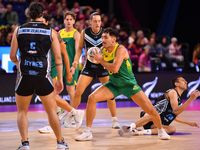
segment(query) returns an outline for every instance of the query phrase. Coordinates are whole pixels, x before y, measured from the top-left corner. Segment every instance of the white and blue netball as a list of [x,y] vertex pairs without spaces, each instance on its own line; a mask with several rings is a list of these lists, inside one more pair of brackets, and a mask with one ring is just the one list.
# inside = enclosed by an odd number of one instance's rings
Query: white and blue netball
[[93,50],[95,53],[97,49],[97,51],[101,56],[102,52],[101,49],[97,47],[91,47],[87,52],[87,59],[91,62],[97,64],[99,63],[89,55],[94,55]]

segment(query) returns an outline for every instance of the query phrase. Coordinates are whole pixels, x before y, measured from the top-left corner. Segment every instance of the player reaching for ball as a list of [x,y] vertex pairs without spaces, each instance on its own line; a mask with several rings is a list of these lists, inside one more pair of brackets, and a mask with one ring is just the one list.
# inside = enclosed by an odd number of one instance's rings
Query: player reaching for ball
[[[96,76],[97,76],[102,84],[108,82],[109,76],[108,71],[100,64],[95,64],[87,60],[85,61],[84,67],[80,75],[78,80],[74,98],[72,103],[72,107],[77,108],[81,101],[81,96],[85,90],[86,88]],[[102,40],[101,36],[102,34],[101,21],[101,17],[99,13],[91,11],[90,20],[91,27],[84,29],[81,34],[79,43],[79,47],[78,51],[77,51],[74,59],[73,66],[75,68],[77,68],[78,62],[80,58],[82,51],[83,46],[85,46],[86,51],[87,50],[91,47],[102,47]],[[112,118],[112,125],[111,127],[115,129],[119,129],[120,127],[118,120],[116,116],[116,104],[115,100],[112,100],[108,99],[107,102]]]
[[101,49],[97,47],[91,47],[87,52],[87,59],[91,62],[97,64],[99,63],[91,56],[94,55],[94,53],[97,49],[97,52],[101,55],[102,53]]
[[103,47],[102,51],[103,53],[103,57],[96,52],[93,56],[95,60],[107,69],[109,73],[109,81],[101,86],[89,95],[87,104],[86,113],[86,128],[84,132],[79,136],[74,139],[80,141],[91,140],[93,137],[92,133],[91,128],[96,111],[96,103],[100,101],[104,101],[108,99],[113,99],[117,96],[121,94],[125,95],[131,99],[137,104],[147,113],[151,116],[154,123],[158,129],[158,135],[160,139],[170,139],[170,137],[165,131],[162,126],[160,117],[158,113],[154,108],[151,102],[142,90],[138,85],[132,71],[132,67],[129,55],[125,47],[117,43],[116,40],[118,36],[118,32],[111,28],[107,28],[103,30],[102,37]]

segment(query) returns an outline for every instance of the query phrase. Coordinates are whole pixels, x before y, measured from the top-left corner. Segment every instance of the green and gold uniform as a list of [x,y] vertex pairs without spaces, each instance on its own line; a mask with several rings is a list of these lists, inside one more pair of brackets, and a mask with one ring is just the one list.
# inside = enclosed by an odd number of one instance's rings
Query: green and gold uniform
[[[72,66],[72,64],[74,60],[75,52],[76,52],[75,49],[75,45],[74,36],[75,32],[79,32],[75,29],[69,32],[66,32],[65,30],[65,28],[60,31],[60,35],[65,44],[68,54],[70,65],[70,69]],[[75,84],[76,85],[78,77],[79,69],[78,71],[79,66],[77,66],[77,67],[74,74],[73,75],[73,79],[71,83],[66,83],[68,82],[64,81],[66,84],[67,85],[71,85]],[[63,69],[64,74],[66,74],[66,69]]]
[[[117,73],[114,73],[108,70],[109,74],[109,81],[106,83],[102,85],[106,86],[114,95],[114,98],[122,94],[128,97],[129,98],[137,93],[142,90],[137,83],[137,82],[132,71],[132,65],[130,58],[129,58],[125,60],[124,59]],[[109,63],[113,63],[115,56],[116,51],[119,45],[120,44],[116,43],[114,50],[110,53],[107,52],[105,48],[103,48],[103,57],[105,61]]]

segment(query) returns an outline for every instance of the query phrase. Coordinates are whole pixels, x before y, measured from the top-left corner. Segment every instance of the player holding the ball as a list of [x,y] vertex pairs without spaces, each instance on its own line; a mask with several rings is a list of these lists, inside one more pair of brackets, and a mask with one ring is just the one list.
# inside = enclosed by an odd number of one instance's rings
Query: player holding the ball
[[103,57],[96,51],[98,50],[93,51],[94,55],[91,55],[95,60],[108,70],[109,74],[109,81],[101,86],[88,96],[88,101],[86,111],[86,128],[84,132],[79,136],[74,139],[80,141],[91,140],[93,137],[92,133],[91,128],[96,111],[96,103],[100,101],[104,101],[108,99],[113,99],[117,96],[121,94],[125,95],[131,99],[136,103],[147,113],[151,116],[154,123],[158,129],[158,137],[161,139],[170,139],[170,137],[165,131],[162,126],[160,117],[158,113],[154,108],[151,102],[142,90],[137,83],[132,71],[132,67],[129,55],[125,47],[117,43],[116,40],[118,36],[118,32],[111,28],[107,28],[103,30],[102,36],[103,50],[102,48]]
[[[77,51],[74,59],[73,66],[75,68],[77,68],[78,62],[80,58],[82,51],[84,45],[86,52],[89,48],[93,47],[97,47],[101,48],[102,46],[102,40],[101,36],[102,34],[101,21],[101,17],[99,13],[92,11],[90,14],[90,21],[91,27],[89,27],[83,30],[81,34],[79,43],[79,47],[78,51]],[[97,76],[102,84],[108,82],[109,76],[108,71],[100,64],[96,64],[91,62],[87,59],[85,63],[81,73],[78,80],[74,98],[73,100],[72,107],[77,108],[81,101],[81,96],[85,90],[86,88],[96,76]],[[108,99],[107,103],[111,113],[112,119],[112,125],[111,127],[115,129],[119,129],[120,127],[118,120],[116,117],[116,104],[115,100],[112,100]]]

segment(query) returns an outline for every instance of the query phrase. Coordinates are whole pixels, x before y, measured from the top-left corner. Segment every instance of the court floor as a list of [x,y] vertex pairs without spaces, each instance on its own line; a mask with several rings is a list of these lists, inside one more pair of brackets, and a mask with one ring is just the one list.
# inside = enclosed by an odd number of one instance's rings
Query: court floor
[[[118,129],[111,129],[111,117],[106,103],[102,102],[97,104],[97,110],[95,119],[93,123],[92,132],[93,130],[93,140],[84,142],[77,142],[74,140],[76,136],[78,136],[83,132],[85,125],[85,117],[81,128],[77,131],[73,128],[64,128],[62,124],[65,118],[61,120],[62,133],[66,140],[71,150],[117,150],[133,150],[131,149],[140,150],[180,150],[200,150],[200,128],[193,127],[183,124],[178,123],[174,121],[172,125],[176,127],[177,131],[174,135],[171,135],[171,140],[159,140],[156,135],[152,135],[134,136],[128,135],[121,137],[117,134]],[[46,112],[45,114],[42,104],[36,104],[34,105],[30,105],[29,110],[28,116],[29,120],[29,136],[30,146],[31,150],[56,150],[56,139],[54,134],[40,134],[37,129],[43,127],[48,123]],[[20,136],[18,131],[16,118],[17,116],[17,109],[15,105],[9,105],[5,106],[0,106],[0,150],[13,150],[17,148],[20,144]],[[117,101],[117,116],[119,120],[120,125],[124,125],[129,124],[139,119],[139,115],[141,108],[137,106],[134,102],[129,101],[123,102]],[[179,116],[188,121],[196,121],[200,126],[200,100],[196,100]],[[81,104],[79,108],[84,110],[86,108],[86,104]]]

